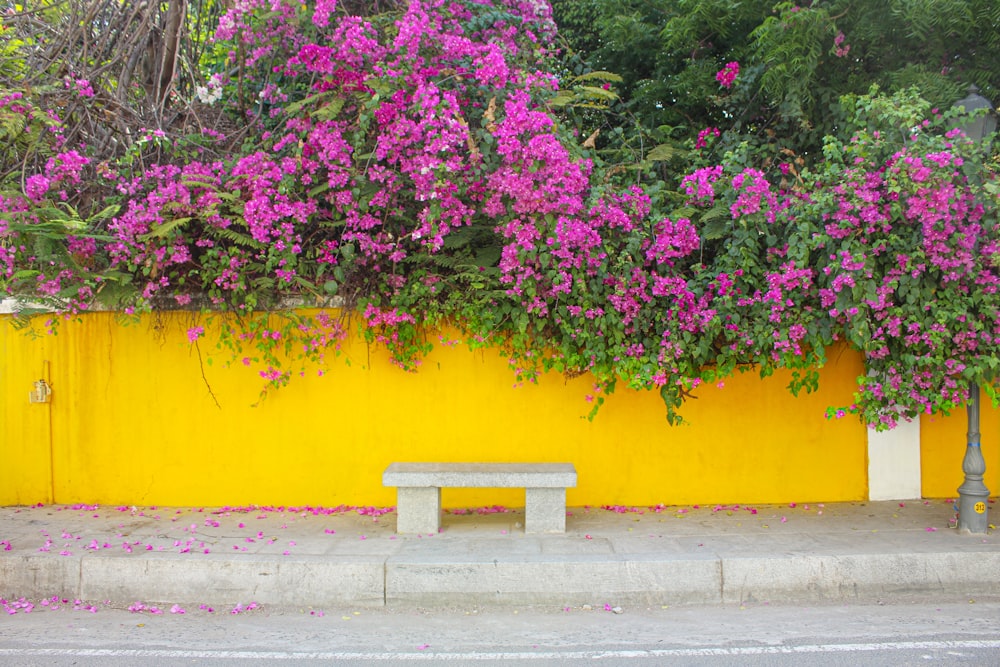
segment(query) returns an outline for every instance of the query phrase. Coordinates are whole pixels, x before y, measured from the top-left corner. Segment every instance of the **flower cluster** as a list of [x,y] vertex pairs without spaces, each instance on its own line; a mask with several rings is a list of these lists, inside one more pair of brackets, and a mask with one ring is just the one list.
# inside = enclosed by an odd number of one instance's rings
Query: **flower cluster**
[[835,334],[865,352],[869,373],[861,379],[855,403],[844,411],[860,413],[873,428],[892,427],[901,418],[921,413],[945,412],[966,402],[970,380],[989,384],[995,375],[988,358],[995,355],[1000,317],[996,200],[975,184],[992,176],[981,173],[970,179],[968,169],[982,163],[981,149],[956,130],[948,130],[946,118],[921,124],[902,145],[887,143],[877,128],[878,119],[862,117],[861,130],[848,142],[828,142],[827,151],[840,159],[830,160],[807,179],[808,193],[783,214],[798,226],[793,242],[810,250],[810,265],[817,269],[815,277],[818,310],[832,323]]
[[740,71],[740,66],[738,62],[733,61],[726,64],[721,70],[716,73],[716,79],[720,86],[727,89],[732,87]]
[[845,34],[839,31],[834,40],[833,52],[836,57],[841,58],[846,57],[850,51],[850,45],[844,43],[846,38]]
[[[368,341],[386,346],[402,369],[414,370],[429,347],[423,327],[448,322],[463,330],[469,344],[502,346],[520,380],[531,380],[547,369],[595,375],[595,408],[618,381],[661,393],[671,422],[692,390],[745,367],[793,369],[792,390],[811,389],[828,346],[844,339],[868,354],[871,373],[861,380],[853,409],[875,426],[962,403],[968,380],[989,381],[1000,341],[997,262],[1000,246],[994,203],[977,198],[974,146],[931,122],[896,144],[867,128],[852,141],[829,140],[826,162],[786,190],[789,167],[742,149],[682,177],[676,194],[621,183],[553,112],[560,85],[544,45],[553,28],[547,3],[534,0],[411,0],[394,12],[351,17],[334,1],[240,0],[226,10],[215,33],[219,52],[229,54],[224,72],[246,72],[239,80],[217,73],[196,96],[251,127],[253,140],[226,158],[208,148],[221,137],[212,132],[173,142],[161,130],[144,131],[138,143],[156,149],[159,160],[90,161],[85,146],[54,145],[37,170],[0,197],[0,283],[7,292],[74,312],[100,300],[130,312],[161,308],[201,308],[211,314],[186,329],[193,346],[217,333],[221,346],[275,388],[313,363],[321,366],[347,334],[344,322],[320,310],[288,311],[288,302],[323,307],[333,299],[356,318]],[[732,88],[741,68],[731,61],[716,76],[722,87]],[[910,127],[895,118],[858,119],[858,127]],[[697,149],[721,139],[721,130],[707,127],[698,137]],[[238,102],[250,90],[259,107],[250,117]],[[14,95],[0,100],[0,114],[22,106]]]
[[699,150],[704,148],[708,145],[710,137],[719,138],[721,135],[721,131],[715,127],[707,127],[699,131],[695,144],[695,148]]

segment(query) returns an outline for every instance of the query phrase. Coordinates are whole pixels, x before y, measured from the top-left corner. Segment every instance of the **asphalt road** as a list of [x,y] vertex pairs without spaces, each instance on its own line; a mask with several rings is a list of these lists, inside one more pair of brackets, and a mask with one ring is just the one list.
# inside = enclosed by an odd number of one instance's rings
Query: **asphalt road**
[[411,663],[565,665],[593,662],[610,665],[790,666],[795,665],[1000,665],[1000,600],[969,600],[899,605],[852,605],[725,607],[623,608],[619,614],[602,608],[485,608],[419,610],[351,609],[321,610],[265,608],[233,615],[230,610],[162,610],[163,614],[137,613],[97,605],[97,612],[74,611],[68,606],[53,612],[43,608],[0,617],[0,665],[101,667],[170,665],[255,666],[270,664],[320,665],[333,663],[351,665]]

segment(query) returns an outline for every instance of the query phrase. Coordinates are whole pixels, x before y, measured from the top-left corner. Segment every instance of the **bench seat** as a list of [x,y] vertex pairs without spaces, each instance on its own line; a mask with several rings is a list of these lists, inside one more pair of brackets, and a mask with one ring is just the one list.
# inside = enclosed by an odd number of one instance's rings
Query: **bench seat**
[[576,486],[577,474],[573,465],[566,463],[393,463],[383,472],[383,485],[397,487],[397,533],[435,533],[439,531],[441,514],[440,491],[441,487],[458,488],[525,488],[525,533],[565,532],[566,488]]

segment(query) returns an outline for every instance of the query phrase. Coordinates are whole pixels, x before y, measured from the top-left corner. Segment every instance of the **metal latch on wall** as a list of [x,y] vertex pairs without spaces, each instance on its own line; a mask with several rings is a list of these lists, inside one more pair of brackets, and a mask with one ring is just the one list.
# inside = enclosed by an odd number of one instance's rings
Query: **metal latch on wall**
[[51,386],[47,383],[45,379],[40,379],[34,383],[33,388],[29,393],[29,399],[30,403],[49,403],[51,400],[52,391]]

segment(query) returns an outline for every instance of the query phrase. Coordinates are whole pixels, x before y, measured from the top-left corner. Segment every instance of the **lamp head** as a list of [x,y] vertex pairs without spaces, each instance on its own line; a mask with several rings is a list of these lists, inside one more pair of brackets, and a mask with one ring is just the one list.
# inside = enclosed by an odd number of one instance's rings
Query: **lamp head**
[[961,107],[967,115],[971,115],[983,109],[987,109],[985,113],[979,113],[969,120],[959,126],[971,140],[978,142],[993,134],[997,128],[997,116],[993,105],[984,97],[980,95],[978,87],[973,84],[969,86],[967,96],[955,103],[954,107]]

